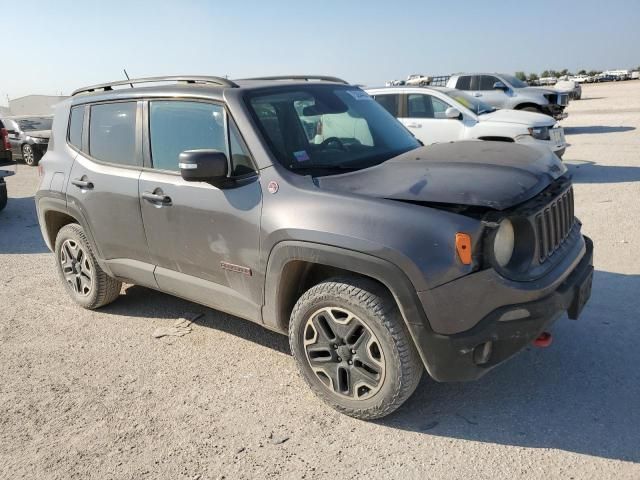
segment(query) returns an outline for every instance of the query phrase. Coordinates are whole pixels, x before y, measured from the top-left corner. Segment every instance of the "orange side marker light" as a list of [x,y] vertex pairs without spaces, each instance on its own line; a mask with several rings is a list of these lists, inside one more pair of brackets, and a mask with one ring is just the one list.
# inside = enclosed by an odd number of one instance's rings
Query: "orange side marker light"
[[469,234],[457,232],[455,238],[456,250],[461,262],[466,265],[470,265],[472,262],[471,239]]

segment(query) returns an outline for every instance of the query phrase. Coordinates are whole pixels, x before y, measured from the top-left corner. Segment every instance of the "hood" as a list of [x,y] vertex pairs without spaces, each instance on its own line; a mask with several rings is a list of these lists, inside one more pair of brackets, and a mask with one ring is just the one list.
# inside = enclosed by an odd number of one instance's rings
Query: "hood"
[[51,135],[51,130],[34,130],[30,131],[25,131],[24,133],[30,137],[45,138],[49,139]]
[[405,153],[376,166],[350,173],[317,178],[317,185],[323,189],[396,200],[488,207],[497,210],[504,210],[527,200],[541,192],[554,180],[566,173],[567,169],[549,149],[536,149],[513,143],[477,141],[462,141],[422,147]]
[[519,92],[524,92],[543,94],[555,94],[558,92],[555,90],[550,88],[540,87],[527,87],[523,88],[515,89]]
[[477,116],[479,122],[487,122],[485,121],[518,124],[534,127],[538,127],[547,126],[551,127],[555,125],[555,120],[550,116],[539,113],[517,110],[505,109],[501,109],[488,113],[482,114]]

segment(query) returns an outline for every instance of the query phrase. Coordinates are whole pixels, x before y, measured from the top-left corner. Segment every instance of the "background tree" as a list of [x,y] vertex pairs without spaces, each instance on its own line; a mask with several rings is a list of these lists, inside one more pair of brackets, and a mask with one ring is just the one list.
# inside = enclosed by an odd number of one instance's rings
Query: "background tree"
[[528,77],[528,82],[531,83],[538,81],[539,78],[537,74],[535,73],[530,73]]
[[526,77],[527,79],[525,72],[520,71],[516,71],[518,72],[515,72],[515,77],[522,81],[526,81]]
[[599,74],[600,72],[601,74],[601,72],[594,70],[592,70],[588,72],[588,75],[591,76],[595,76]]
[[546,70],[542,72],[540,76],[543,77],[550,77],[551,75],[550,71],[548,70]]
[[587,71],[583,69],[578,71],[578,75],[586,75],[587,73]]

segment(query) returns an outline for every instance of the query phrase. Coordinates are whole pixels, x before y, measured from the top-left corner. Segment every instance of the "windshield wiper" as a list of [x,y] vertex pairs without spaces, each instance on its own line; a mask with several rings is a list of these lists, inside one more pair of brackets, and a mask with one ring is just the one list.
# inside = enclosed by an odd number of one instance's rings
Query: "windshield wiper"
[[312,165],[306,165],[302,166],[298,165],[290,165],[290,169],[297,172],[308,171],[320,170],[325,171],[341,171],[339,172],[353,171],[361,169],[363,167],[358,167],[342,165],[328,164],[316,164]]

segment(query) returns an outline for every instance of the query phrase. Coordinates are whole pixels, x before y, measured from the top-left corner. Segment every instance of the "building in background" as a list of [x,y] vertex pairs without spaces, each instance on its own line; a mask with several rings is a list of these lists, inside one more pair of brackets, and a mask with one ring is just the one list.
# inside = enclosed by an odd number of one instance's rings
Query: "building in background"
[[[9,112],[2,114],[15,116],[28,115],[52,115],[54,112],[54,106],[69,97],[63,96],[35,95],[29,95],[9,100]],[[0,107],[4,110],[6,107]]]

